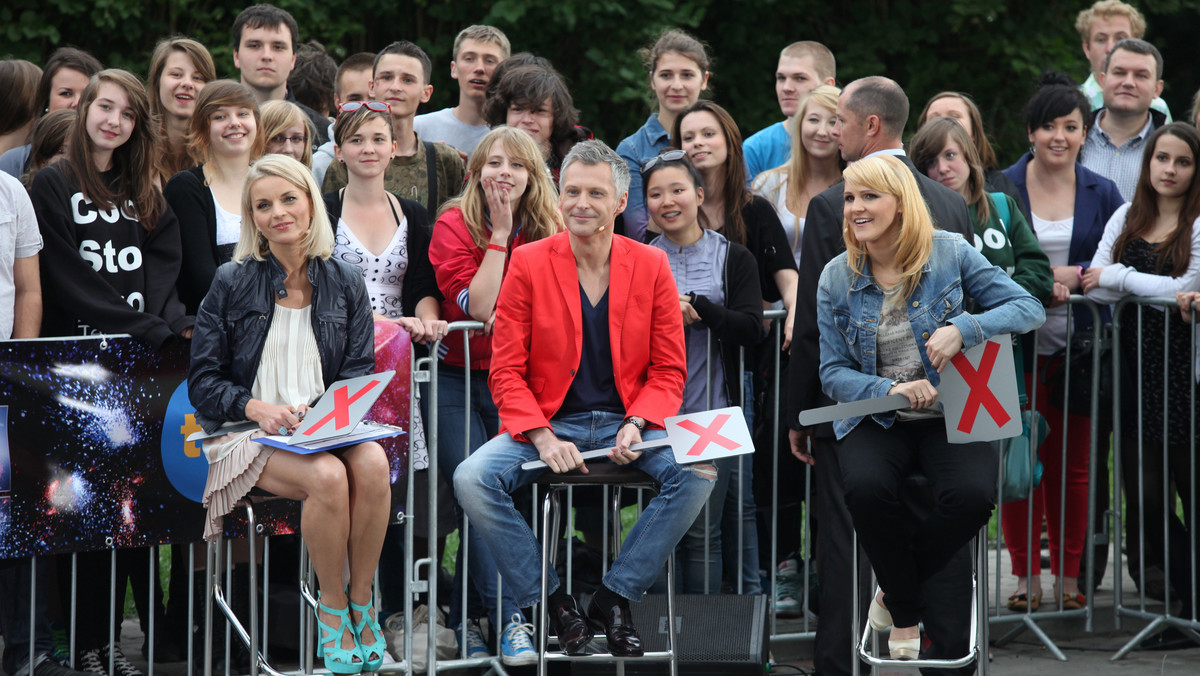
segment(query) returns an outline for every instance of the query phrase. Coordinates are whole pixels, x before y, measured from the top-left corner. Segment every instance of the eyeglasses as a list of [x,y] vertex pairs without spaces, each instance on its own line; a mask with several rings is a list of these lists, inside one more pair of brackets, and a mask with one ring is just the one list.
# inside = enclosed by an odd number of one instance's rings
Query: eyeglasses
[[293,145],[303,145],[307,144],[307,138],[304,136],[290,136],[276,135],[269,140],[270,143],[276,145],[285,145],[289,143]]
[[381,112],[390,114],[391,110],[390,104],[386,102],[376,101],[352,101],[343,103],[338,106],[338,110],[339,114],[346,113],[351,113],[365,106],[369,111]]
[[661,163],[678,161],[686,158],[686,151],[679,149],[672,149],[664,152],[652,158],[641,168],[640,173],[643,176],[647,175],[654,167]]

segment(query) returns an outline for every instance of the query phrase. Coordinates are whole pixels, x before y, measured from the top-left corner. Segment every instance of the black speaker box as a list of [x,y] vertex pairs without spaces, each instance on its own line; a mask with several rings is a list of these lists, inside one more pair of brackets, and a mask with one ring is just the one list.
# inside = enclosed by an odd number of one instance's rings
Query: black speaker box
[[[761,676],[767,673],[769,639],[767,617],[769,602],[766,595],[676,595],[675,612],[679,674],[691,676]],[[639,603],[631,603],[632,616],[647,652],[665,650],[667,645],[667,600],[665,595],[648,595]],[[570,662],[572,676],[609,675],[615,673],[615,664]],[[668,664],[663,662],[639,662],[632,660],[626,663],[626,674],[646,675],[669,674]]]

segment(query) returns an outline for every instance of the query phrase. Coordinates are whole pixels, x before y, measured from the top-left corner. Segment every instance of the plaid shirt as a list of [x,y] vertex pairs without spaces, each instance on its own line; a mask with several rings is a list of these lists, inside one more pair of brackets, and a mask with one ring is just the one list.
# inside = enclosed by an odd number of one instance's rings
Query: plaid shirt
[[1127,202],[1132,201],[1141,169],[1142,160],[1146,141],[1154,129],[1158,126],[1155,113],[1149,115],[1146,123],[1139,133],[1129,139],[1119,147],[1114,144],[1110,136],[1101,127],[1100,121],[1105,111],[1102,109],[1097,112],[1089,129],[1081,152],[1080,163],[1085,167],[1113,181],[1117,186],[1123,199]]

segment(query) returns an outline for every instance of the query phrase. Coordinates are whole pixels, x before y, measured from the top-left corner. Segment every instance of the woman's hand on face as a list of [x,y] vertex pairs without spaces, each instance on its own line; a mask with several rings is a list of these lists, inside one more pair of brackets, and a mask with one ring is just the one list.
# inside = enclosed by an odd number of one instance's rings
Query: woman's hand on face
[[691,303],[689,295],[679,294],[680,305],[685,326],[689,326],[694,323],[702,320]]
[[1084,271],[1081,283],[1081,290],[1085,293],[1099,287],[1101,274],[1104,268],[1102,267],[1090,267]]
[[899,383],[889,389],[888,394],[899,394],[904,396],[909,400],[910,408],[916,410],[932,407],[937,400],[938,393],[928,380],[923,379],[916,381]]
[[1177,292],[1176,298],[1178,307],[1184,321],[1192,321],[1193,307],[1200,299],[1200,292],[1194,291],[1187,291],[1185,292]]
[[1065,266],[1052,266],[1054,282],[1065,286],[1072,293],[1079,291],[1081,287],[1081,267],[1076,265],[1069,265]]
[[304,414],[308,409],[308,405],[294,406],[285,406],[271,405],[256,399],[251,399],[244,409],[248,419],[256,422],[263,431],[270,435],[290,434],[301,421]]
[[494,238],[503,235],[505,247],[512,230],[512,206],[509,199],[510,188],[501,187],[494,179],[482,179],[481,184],[485,194]]
[[940,373],[953,357],[961,351],[963,343],[961,333],[956,326],[949,324],[937,329],[926,342],[926,350],[932,366]]
[[1049,307],[1056,307],[1066,304],[1069,300],[1071,293],[1070,289],[1066,286],[1057,282],[1053,282],[1052,291]]

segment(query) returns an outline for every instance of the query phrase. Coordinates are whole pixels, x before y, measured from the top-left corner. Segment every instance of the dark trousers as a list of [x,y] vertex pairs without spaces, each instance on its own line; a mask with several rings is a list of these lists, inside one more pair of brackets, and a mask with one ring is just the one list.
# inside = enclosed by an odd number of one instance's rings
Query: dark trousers
[[[1200,558],[1200,532],[1192,506],[1193,471],[1190,445],[1168,444],[1165,461],[1161,444],[1145,444],[1139,466],[1136,438],[1123,438],[1120,458],[1124,492],[1126,499],[1125,529],[1129,551],[1142,551],[1141,533],[1144,522],[1145,539],[1144,559],[1147,568],[1156,562],[1161,566],[1164,560],[1170,563],[1169,582],[1175,592],[1171,599],[1184,601],[1178,616],[1190,618],[1193,614],[1192,593],[1197,584],[1192,574],[1193,547]],[[1181,520],[1175,510],[1175,492],[1169,489],[1173,485],[1183,505],[1185,519]],[[1140,569],[1131,554],[1129,566],[1131,575],[1140,580]],[[1200,496],[1196,496],[1198,510],[1200,508]],[[1163,555],[1169,545],[1169,557]],[[1139,468],[1141,472],[1141,483],[1139,488]]]
[[[15,559],[0,559],[0,633],[4,640],[3,668],[7,674],[14,674],[28,663],[30,654],[29,638],[30,624],[31,561],[27,558]],[[36,561],[37,588],[36,599],[37,606],[34,613],[34,626],[35,656],[50,653],[53,649],[51,630],[46,618],[48,565],[45,558],[39,557]]]
[[[858,572],[859,590],[854,591],[852,561],[853,522],[846,504],[841,467],[833,438],[815,438],[817,461],[813,468],[813,496],[816,518],[820,525],[816,530],[816,558],[820,579],[820,614],[814,651],[814,666],[819,676],[843,676],[851,673],[858,635],[866,621],[867,605],[873,595],[870,585],[871,566],[867,557],[859,547]],[[970,638],[970,578],[971,560],[969,547],[962,547],[943,569],[921,585],[920,597],[927,606],[938,611],[926,613],[924,620],[925,631],[933,644],[924,652],[927,658],[958,658],[966,653]],[[931,504],[901,495],[910,519],[922,519],[928,516]],[[860,602],[860,623],[857,634],[851,630],[852,604],[856,597]],[[964,675],[974,672],[974,666],[959,670]],[[945,669],[930,672],[945,675]],[[868,673],[867,666],[863,665],[862,673]]]
[[[910,627],[919,624],[926,606],[919,593],[923,582],[942,570],[987,521],[993,508],[998,466],[994,445],[988,443],[948,444],[943,420],[897,422],[888,430],[868,418],[836,444],[842,471],[847,504],[856,530],[885,594],[885,602],[897,627]],[[907,516],[900,499],[903,479],[918,470],[931,482],[935,504],[927,517],[918,521]]]

